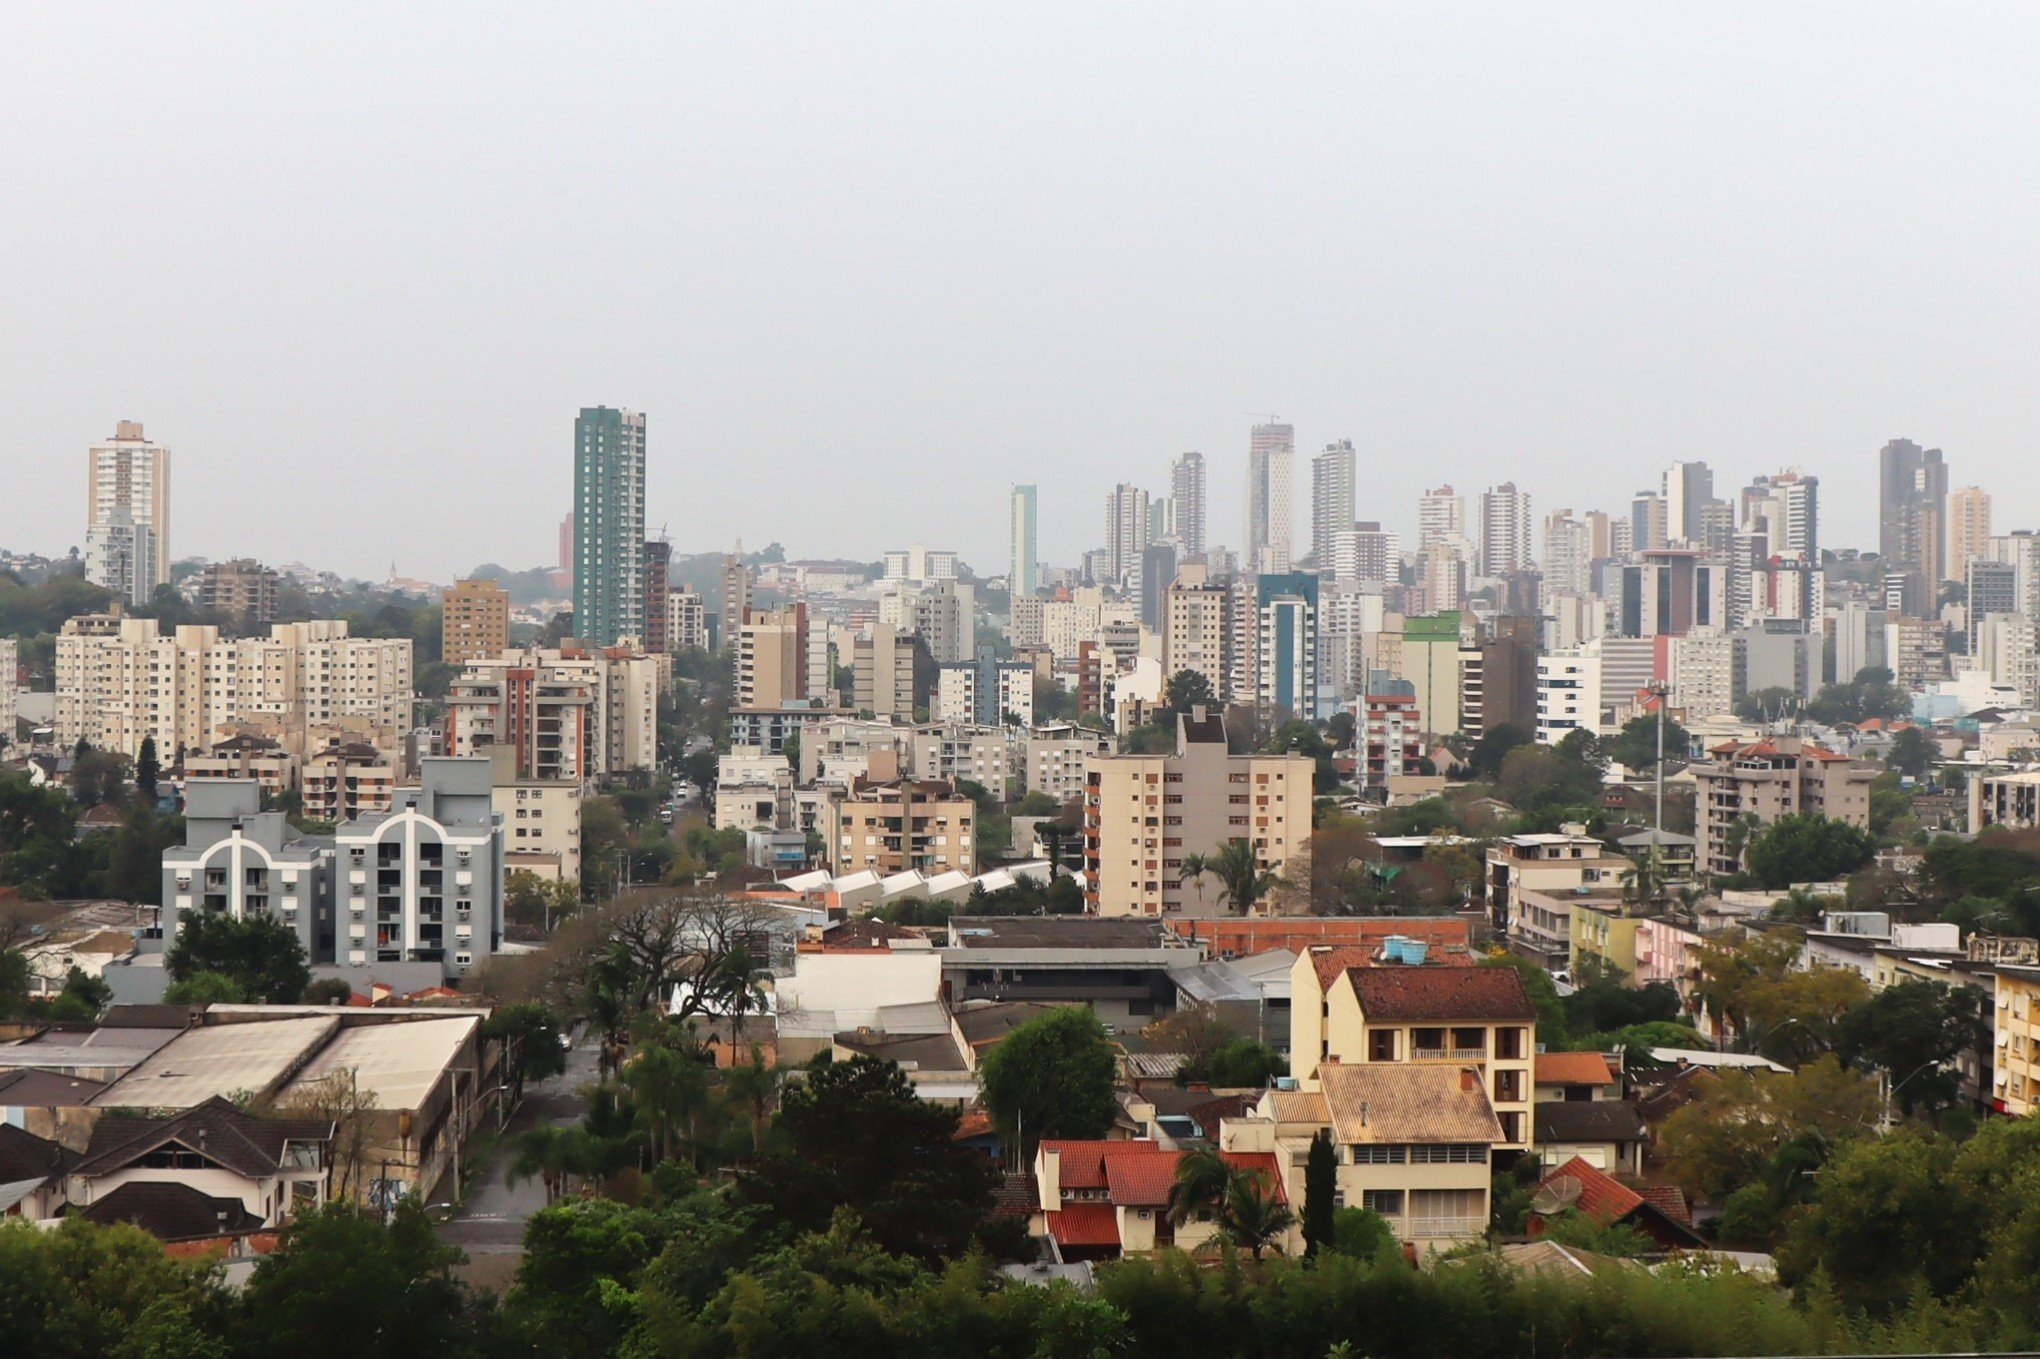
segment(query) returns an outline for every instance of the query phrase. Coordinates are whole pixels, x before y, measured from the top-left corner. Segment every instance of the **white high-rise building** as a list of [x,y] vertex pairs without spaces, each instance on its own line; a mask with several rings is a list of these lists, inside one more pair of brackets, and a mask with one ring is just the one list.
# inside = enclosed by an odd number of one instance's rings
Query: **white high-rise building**
[[1561,509],[1547,516],[1544,523],[1542,568],[1543,572],[1542,588],[1546,600],[1556,597],[1584,595],[1591,592],[1593,555],[1591,527],[1567,509]]
[[1485,577],[1500,577],[1531,566],[1530,494],[1518,490],[1511,481],[1482,493],[1481,500],[1480,550],[1479,571]]
[[1251,433],[1247,496],[1246,548],[1242,567],[1249,572],[1280,573],[1289,571],[1293,557],[1293,486],[1294,426],[1273,422],[1254,426]]
[[[88,449],[88,545],[95,529],[113,529],[121,512],[127,516],[126,528],[120,531],[128,553],[134,554],[130,570],[142,584],[125,593],[136,602],[147,600],[157,586],[170,582],[170,450],[145,438],[139,421],[119,421],[113,437]],[[102,560],[123,560],[118,552],[109,558],[103,549]],[[95,583],[114,589],[108,581],[92,577]]]
[[1037,533],[1037,510],[1038,494],[1036,485],[1015,485],[1010,488],[1010,541],[1009,592],[1012,598],[1034,594],[1038,588]]
[[1106,548],[1109,580],[1101,583],[1124,587],[1139,569],[1142,552],[1149,542],[1149,494],[1145,489],[1121,482],[1108,494],[1106,508]]
[[1424,492],[1420,499],[1418,549],[1422,550],[1438,542],[1455,542],[1465,537],[1464,500],[1449,484]]
[[85,548],[85,570],[87,579],[111,592],[116,598],[130,604],[146,604],[154,593],[154,568],[158,558],[152,530],[147,522],[138,522],[125,505],[114,507],[107,521],[88,526]]
[[1172,462],[1170,497],[1174,510],[1174,531],[1185,559],[1200,557],[1207,551],[1205,493],[1205,460],[1201,452],[1191,451],[1183,454]]
[[1338,535],[1351,530],[1355,523],[1355,496],[1356,454],[1352,440],[1341,440],[1328,446],[1312,460],[1312,554],[1318,572],[1324,575],[1332,571]]
[[1706,463],[1698,461],[1675,462],[1662,474],[1662,497],[1666,505],[1667,535],[1671,542],[1697,545],[1704,541],[1702,520],[1706,505],[1713,500],[1713,475]]

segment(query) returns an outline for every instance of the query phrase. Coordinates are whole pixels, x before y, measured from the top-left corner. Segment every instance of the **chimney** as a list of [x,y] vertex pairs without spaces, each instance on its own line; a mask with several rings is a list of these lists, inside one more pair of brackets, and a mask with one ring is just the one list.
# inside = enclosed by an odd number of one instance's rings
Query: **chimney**
[[1461,1079],[1461,1091],[1466,1092],[1473,1092],[1476,1088],[1476,1072],[1471,1068],[1462,1068],[1460,1073]]

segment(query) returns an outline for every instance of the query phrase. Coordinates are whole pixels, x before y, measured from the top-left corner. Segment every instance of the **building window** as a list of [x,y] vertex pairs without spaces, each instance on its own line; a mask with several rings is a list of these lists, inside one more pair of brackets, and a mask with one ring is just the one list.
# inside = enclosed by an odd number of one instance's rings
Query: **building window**
[[1446,1029],[1442,1027],[1420,1027],[1412,1030],[1412,1054],[1414,1058],[1434,1058],[1447,1056]]
[[1396,1043],[1397,1033],[1393,1030],[1379,1030],[1369,1033],[1369,1060],[1377,1062],[1392,1062],[1396,1060]]
[[1405,1194],[1403,1190],[1364,1190],[1362,1194],[1362,1208],[1387,1217],[1399,1217],[1403,1214]]

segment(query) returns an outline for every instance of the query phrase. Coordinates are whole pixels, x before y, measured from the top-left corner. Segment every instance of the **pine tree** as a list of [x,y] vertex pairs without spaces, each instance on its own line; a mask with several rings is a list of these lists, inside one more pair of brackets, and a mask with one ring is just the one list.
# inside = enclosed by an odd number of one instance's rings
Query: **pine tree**
[[1336,1178],[1336,1157],[1329,1129],[1321,1129],[1313,1136],[1308,1152],[1305,1170],[1305,1201],[1302,1227],[1308,1256],[1330,1248],[1334,1237]]

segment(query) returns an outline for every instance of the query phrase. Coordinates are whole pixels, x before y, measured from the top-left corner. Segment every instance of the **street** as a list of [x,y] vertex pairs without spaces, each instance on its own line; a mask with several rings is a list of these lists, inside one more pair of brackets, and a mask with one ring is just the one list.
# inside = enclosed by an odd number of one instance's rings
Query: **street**
[[[474,1262],[470,1281],[497,1287],[505,1286],[521,1251],[526,1220],[545,1205],[543,1184],[536,1176],[512,1186],[505,1183],[505,1170],[514,1157],[518,1133],[542,1123],[569,1125],[579,1122],[587,1104],[580,1091],[597,1080],[598,1043],[586,1035],[569,1053],[564,1074],[528,1085],[523,1103],[495,1145],[466,1202],[438,1227],[441,1240],[464,1249]],[[483,1257],[503,1257],[493,1263]]]

